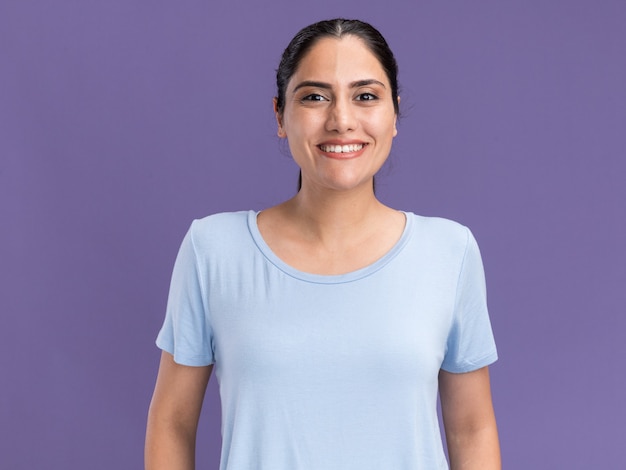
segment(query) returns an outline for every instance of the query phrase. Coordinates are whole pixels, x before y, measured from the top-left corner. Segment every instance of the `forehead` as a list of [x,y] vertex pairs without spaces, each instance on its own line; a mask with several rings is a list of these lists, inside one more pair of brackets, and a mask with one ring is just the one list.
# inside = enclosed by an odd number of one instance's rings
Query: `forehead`
[[327,37],[318,40],[301,60],[296,72],[290,80],[289,87],[293,87],[298,82],[304,80],[313,80],[339,84],[344,83],[350,83],[357,80],[376,79],[388,86],[388,79],[378,59],[371,51],[363,40],[353,35],[346,35],[341,38]]

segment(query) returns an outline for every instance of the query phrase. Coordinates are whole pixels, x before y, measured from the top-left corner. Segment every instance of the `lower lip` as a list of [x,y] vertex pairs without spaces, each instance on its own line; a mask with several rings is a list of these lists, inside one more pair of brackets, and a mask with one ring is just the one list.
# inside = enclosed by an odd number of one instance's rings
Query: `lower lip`
[[357,151],[345,153],[340,153],[326,152],[322,150],[318,147],[321,152],[325,157],[338,160],[346,160],[356,158],[362,155],[368,145],[364,145],[361,149]]

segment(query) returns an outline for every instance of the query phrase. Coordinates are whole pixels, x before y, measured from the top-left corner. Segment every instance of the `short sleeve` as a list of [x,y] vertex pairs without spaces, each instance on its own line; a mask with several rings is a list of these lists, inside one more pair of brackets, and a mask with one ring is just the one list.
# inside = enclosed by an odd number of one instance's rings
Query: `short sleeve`
[[486,291],[484,271],[479,248],[471,232],[467,229],[467,243],[458,279],[452,324],[449,333],[446,352],[442,365],[442,369],[454,373],[460,373],[473,371],[495,362],[497,358],[497,352],[489,317],[487,306]]
[[203,366],[212,364],[214,360],[212,349],[212,335],[206,303],[204,289],[205,284],[202,277],[193,240],[193,223],[181,245],[175,263],[171,280],[166,312],[164,323],[157,337],[156,343],[159,348],[172,354],[176,363],[192,366]]

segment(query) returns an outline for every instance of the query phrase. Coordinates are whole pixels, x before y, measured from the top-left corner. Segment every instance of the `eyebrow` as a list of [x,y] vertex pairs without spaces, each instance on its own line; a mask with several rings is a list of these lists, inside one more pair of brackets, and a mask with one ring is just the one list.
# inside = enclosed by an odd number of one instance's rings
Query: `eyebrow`
[[[311,87],[325,89],[331,89],[332,87],[329,83],[309,80],[301,81],[293,90],[294,93],[301,88],[306,87]],[[358,80],[350,83],[349,86],[351,88],[357,88],[365,86],[376,85],[381,86],[386,89],[386,86],[381,82],[377,80],[373,79],[366,79],[362,80]]]

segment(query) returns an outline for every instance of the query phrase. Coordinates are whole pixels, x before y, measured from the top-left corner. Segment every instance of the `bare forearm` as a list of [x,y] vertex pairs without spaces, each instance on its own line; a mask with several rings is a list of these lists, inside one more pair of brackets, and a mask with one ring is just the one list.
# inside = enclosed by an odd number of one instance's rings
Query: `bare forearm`
[[444,371],[440,372],[439,381],[442,413],[446,434],[451,470],[501,470],[500,451],[496,421],[491,398],[488,367],[485,367],[471,372],[456,374]]
[[191,432],[169,425],[165,422],[161,422],[155,417],[151,416],[148,422],[148,426],[146,435],[145,456],[145,470],[195,470],[195,432]]
[[157,381],[148,416],[145,450],[145,470],[193,470],[195,466],[195,451],[196,433],[204,395],[211,372],[212,366],[196,367],[180,365],[175,362],[171,354],[163,351]]
[[495,424],[475,431],[457,433],[451,432],[447,434],[448,448],[451,470],[501,470],[501,460],[497,429]]

